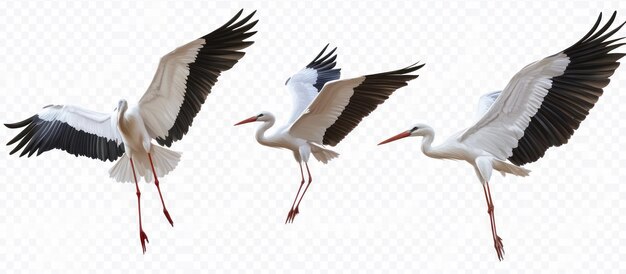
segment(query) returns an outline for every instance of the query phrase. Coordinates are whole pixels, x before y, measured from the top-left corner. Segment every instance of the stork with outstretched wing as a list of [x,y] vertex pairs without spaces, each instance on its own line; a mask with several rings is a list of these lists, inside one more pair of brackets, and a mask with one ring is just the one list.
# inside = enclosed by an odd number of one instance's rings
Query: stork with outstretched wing
[[[289,211],[285,222],[292,222],[299,211],[299,206],[312,181],[312,177],[307,164],[311,153],[319,162],[326,163],[339,155],[324,145],[335,146],[359,124],[364,117],[368,115],[388,98],[394,92],[419,76],[410,74],[424,66],[415,64],[402,69],[382,73],[367,75],[349,79],[340,80],[340,69],[336,68],[336,48],[327,53],[328,44],[307,66],[288,79],[286,85],[293,98],[293,110],[290,119],[271,136],[264,133],[275,124],[275,116],[268,112],[262,112],[234,125],[238,125],[258,121],[263,123],[256,132],[256,139],[260,144],[271,147],[284,148],[291,150],[300,167],[301,179],[299,188]],[[303,191],[305,180],[302,166],[303,162],[307,171],[309,181]]]
[[144,254],[148,239],[142,227],[140,195],[138,180],[142,177],[148,182],[154,180],[162,203],[164,215],[173,227],[173,222],[163,200],[158,179],[175,169],[180,159],[180,153],[152,144],[153,139],[160,145],[169,147],[187,133],[194,119],[221,73],[233,67],[246,54],[241,50],[254,43],[245,40],[255,34],[255,31],[250,31],[258,21],[250,21],[255,12],[241,19],[242,9],[223,26],[204,36],[178,48],[162,57],[152,83],[137,104],[129,107],[125,100],[120,100],[115,111],[108,113],[101,113],[70,105],[50,105],[31,117],[21,122],[5,125],[10,128],[25,128],[6,145],[20,142],[10,153],[15,153],[22,149],[20,156],[38,154],[54,149],[60,149],[77,156],[84,156],[105,161],[117,161],[109,171],[110,176],[120,182],[135,182],[138,205],[140,240]]
[[382,144],[410,136],[423,136],[422,147],[423,153],[431,158],[464,160],[473,166],[478,177],[483,186],[491,222],[492,235],[498,258],[503,259],[504,251],[502,241],[497,233],[492,199],[489,186],[489,181],[493,170],[519,176],[527,176],[530,171],[520,166],[536,161],[543,156],[548,147],[564,145],[586,117],[603,92],[603,88],[608,85],[610,77],[620,64],[616,62],[626,54],[610,52],[624,44],[615,42],[623,38],[607,40],[622,27],[624,23],[612,30],[608,31],[617,14],[613,13],[607,23],[598,30],[602,18],[601,14],[592,28],[583,38],[567,49],[526,66],[512,78],[503,91],[489,93],[481,97],[477,112],[481,118],[471,127],[454,135],[440,145],[432,147],[435,132],[429,125],[417,124],[403,132],[380,143]]

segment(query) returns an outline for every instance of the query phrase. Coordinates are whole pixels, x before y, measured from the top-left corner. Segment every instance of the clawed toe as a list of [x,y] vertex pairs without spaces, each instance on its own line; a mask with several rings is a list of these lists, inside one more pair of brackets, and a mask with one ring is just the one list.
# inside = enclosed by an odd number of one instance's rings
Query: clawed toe
[[498,236],[497,235],[494,244],[494,246],[496,250],[498,258],[500,261],[504,259],[504,256],[505,252],[503,246],[502,239]]
[[150,243],[149,242],[148,238],[146,234],[142,229],[140,232],[140,239],[142,247],[143,252],[145,255],[146,249],[146,243]]
[[168,209],[164,209],[163,212],[168,221],[172,227],[174,226],[173,223],[173,221],[168,211],[166,210]]
[[293,223],[293,221],[295,217],[299,212],[298,208],[293,209],[293,207],[289,212],[287,218],[285,222],[285,224],[288,223]]

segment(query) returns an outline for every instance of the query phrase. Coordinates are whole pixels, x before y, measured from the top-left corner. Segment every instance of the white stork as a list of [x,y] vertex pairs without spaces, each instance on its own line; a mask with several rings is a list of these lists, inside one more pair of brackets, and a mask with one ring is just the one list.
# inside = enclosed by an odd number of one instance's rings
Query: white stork
[[140,195],[137,175],[144,178],[146,182],[154,181],[159,193],[165,216],[173,227],[173,222],[163,200],[158,179],[173,170],[177,165],[181,154],[152,143],[153,138],[160,145],[170,147],[172,143],[181,139],[186,133],[221,73],[233,67],[244,54],[241,50],[251,45],[253,41],[243,41],[257,32],[250,31],[257,21],[249,22],[255,12],[238,21],[243,9],[223,26],[204,36],[178,48],[162,57],[152,83],[137,104],[129,107],[125,100],[120,100],[116,109],[110,113],[101,113],[70,105],[49,105],[33,116],[21,122],[4,125],[10,128],[25,128],[6,145],[20,141],[10,154],[15,153],[23,148],[20,156],[38,154],[54,149],[60,149],[77,156],[84,156],[105,161],[117,161],[109,171],[110,176],[120,182],[135,182],[138,207],[140,240],[144,254],[148,239],[142,227]]
[[[291,77],[285,83],[293,98],[293,108],[291,117],[285,125],[280,126],[274,135],[265,135],[266,131],[274,125],[275,121],[274,115],[268,112],[262,112],[234,125],[238,125],[258,121],[263,122],[256,132],[256,139],[260,144],[271,147],[284,148],[291,150],[300,167],[301,179],[299,188],[287,216],[286,222],[292,222],[299,211],[299,206],[312,181],[312,177],[307,163],[311,153],[319,161],[325,164],[331,159],[336,158],[339,154],[324,147],[324,145],[335,146],[380,104],[384,102],[391,94],[399,88],[407,85],[407,82],[419,76],[409,74],[424,66],[415,64],[402,69],[348,79],[340,80],[340,69],[334,68],[336,64],[336,48],[325,54],[328,45],[319,53],[307,66]],[[308,175],[308,183],[300,195],[305,180],[301,163],[305,164]]]
[[502,241],[496,231],[494,208],[488,182],[493,170],[519,176],[527,176],[530,171],[520,166],[536,161],[543,156],[548,148],[565,144],[603,93],[603,88],[608,85],[610,77],[619,65],[617,61],[626,54],[610,52],[624,44],[615,44],[619,39],[607,40],[621,28],[623,23],[611,31],[607,31],[615,19],[616,12],[600,30],[596,31],[601,21],[602,13],[592,28],[583,38],[567,49],[526,66],[512,78],[503,91],[488,93],[479,99],[478,114],[481,118],[471,127],[452,136],[439,146],[431,146],[435,133],[431,127],[423,124],[417,124],[405,131],[380,143],[384,144],[399,139],[412,136],[423,136],[421,149],[425,155],[433,158],[463,160],[473,166],[477,176],[483,186],[491,222],[492,235],[498,258],[502,261],[504,253]]

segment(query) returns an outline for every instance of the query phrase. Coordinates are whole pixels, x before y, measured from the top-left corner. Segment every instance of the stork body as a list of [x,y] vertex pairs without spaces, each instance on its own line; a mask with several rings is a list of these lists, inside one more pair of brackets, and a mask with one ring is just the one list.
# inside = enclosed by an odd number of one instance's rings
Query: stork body
[[[408,74],[417,70],[423,66],[415,64],[403,69],[342,80],[338,80],[340,76],[340,69],[334,68],[336,64],[335,48],[325,55],[328,44],[306,67],[288,79],[285,84],[291,93],[294,102],[292,114],[287,124],[283,125],[271,135],[266,135],[267,130],[275,125],[275,116],[268,112],[262,112],[234,125],[239,125],[252,122],[262,122],[255,135],[256,140],[261,144],[266,146],[291,150],[296,161],[299,165],[301,178],[299,187],[285,222],[292,222],[299,211],[299,206],[313,179],[308,164],[311,153],[319,161],[325,164],[340,155],[324,146],[335,146],[351,131],[359,124],[361,120],[381,104],[395,91],[417,76]],[[307,168],[308,182],[303,190],[305,179],[302,164]]]
[[137,153],[142,153],[147,154],[150,150],[152,139],[145,128],[145,125],[141,116],[135,108],[128,110],[127,100],[121,100],[119,105],[117,128],[119,131],[123,141],[126,153],[131,158]]
[[508,163],[497,158],[489,152],[479,148],[470,146],[462,142],[457,141],[463,132],[454,134],[440,144],[435,146],[432,145],[435,139],[435,132],[433,128],[424,124],[417,124],[415,127],[419,128],[414,132],[415,136],[422,136],[421,151],[430,158],[439,159],[459,160],[464,161],[473,166],[480,181],[485,182],[489,180],[494,169],[502,173],[507,173],[519,176],[527,176],[530,171],[525,169]]
[[20,141],[10,154],[23,149],[20,156],[38,154],[54,149],[60,149],[77,156],[84,156],[105,161],[117,161],[109,171],[109,175],[118,182],[134,182],[138,204],[140,240],[144,254],[148,239],[142,227],[140,190],[138,182],[142,177],[147,182],[155,182],[163,208],[163,212],[169,223],[173,226],[173,221],[165,205],[158,179],[175,169],[182,154],[166,148],[182,138],[187,132],[221,73],[233,67],[245,53],[240,50],[250,46],[253,42],[243,41],[256,33],[249,31],[258,21],[249,22],[255,12],[238,21],[243,9],[221,27],[206,35],[182,46],[162,57],[152,82],[137,104],[129,107],[126,100],[120,100],[114,113],[103,113],[69,105],[50,105],[31,117],[21,122],[5,125],[10,128],[25,128],[6,145]]
[[485,94],[480,98],[477,111],[478,120],[474,125],[454,135],[439,145],[432,146],[435,135],[434,131],[429,125],[419,124],[380,143],[383,144],[407,137],[418,136],[423,137],[421,148],[424,154],[432,158],[462,160],[472,165],[479,180],[482,184],[490,218],[493,241],[499,260],[503,259],[504,252],[502,240],[497,233],[492,196],[489,187],[489,183],[493,170],[518,176],[528,176],[530,171],[520,166],[540,159],[548,148],[565,144],[587,115],[603,92],[603,88],[609,83],[609,78],[619,66],[618,61],[624,54],[610,52],[624,44],[613,44],[620,39],[607,40],[625,24],[622,24],[610,31],[607,31],[615,19],[616,13],[615,12],[603,28],[597,29],[601,21],[601,15],[590,31],[579,41],[565,50],[528,65],[514,76],[504,90]]
[[255,136],[256,141],[265,146],[278,148],[282,148],[290,150],[293,152],[294,159],[298,162],[308,162],[308,161],[312,152],[314,157],[320,161],[326,163],[339,154],[318,144],[313,141],[302,138],[296,137],[289,133],[289,127],[280,127],[275,133],[270,135],[266,134],[267,131],[274,126],[276,120],[274,115],[268,112],[261,112],[261,117],[257,117],[255,121],[260,121],[264,123],[258,127]]

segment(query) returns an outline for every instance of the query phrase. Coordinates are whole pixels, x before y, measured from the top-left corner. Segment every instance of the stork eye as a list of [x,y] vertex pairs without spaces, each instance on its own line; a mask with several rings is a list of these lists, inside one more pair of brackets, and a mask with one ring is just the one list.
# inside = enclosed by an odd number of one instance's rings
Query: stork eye
[[263,116],[263,114],[260,114],[256,117],[259,118]]
[[419,129],[418,127],[413,127],[411,130],[411,131],[415,131]]

